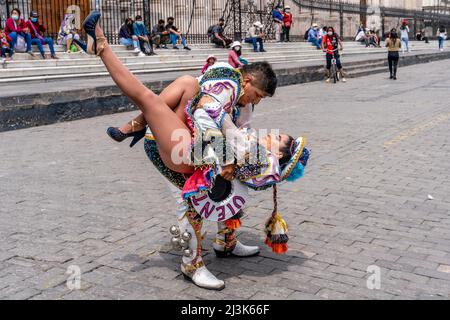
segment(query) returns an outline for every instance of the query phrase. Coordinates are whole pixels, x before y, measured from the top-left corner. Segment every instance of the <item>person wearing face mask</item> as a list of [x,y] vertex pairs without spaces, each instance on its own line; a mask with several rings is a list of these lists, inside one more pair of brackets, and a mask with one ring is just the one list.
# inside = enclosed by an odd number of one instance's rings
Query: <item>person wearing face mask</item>
[[279,5],[273,10],[272,17],[274,23],[276,40],[278,42],[284,42],[283,25],[283,11],[282,6]]
[[291,8],[288,6],[286,6],[284,10],[283,17],[283,30],[284,38],[286,42],[290,42],[290,32],[291,28],[293,25],[293,17],[291,12]]
[[398,37],[397,31],[394,27],[394,29],[392,29],[388,38],[386,41],[386,46],[388,49],[388,61],[390,73],[390,79],[397,80],[397,71],[399,59],[399,52],[402,46],[401,41]]
[[161,48],[166,49],[168,49],[167,45],[170,41],[170,32],[165,29],[165,20],[161,19],[160,19],[156,25],[152,27],[152,38],[153,42],[156,46],[157,49]]
[[126,18],[124,23],[121,27],[119,33],[119,40],[120,44],[129,47],[133,46],[134,47],[134,51],[135,53],[141,55],[139,56],[144,55],[141,51],[139,47],[139,41],[137,37],[138,36],[133,35],[133,20],[130,18]]
[[11,54],[13,54],[19,36],[23,37],[26,42],[26,51],[29,55],[34,56],[31,47],[31,37],[30,30],[26,26],[25,22],[21,17],[21,13],[19,9],[13,9],[11,12],[11,17],[6,20],[5,34],[11,38],[10,46]]
[[323,51],[326,52],[327,72],[327,78],[326,83],[330,82],[331,78],[331,72],[332,58],[336,59],[336,64],[341,76],[341,81],[345,83],[346,81],[343,70],[338,49],[343,50],[343,44],[338,35],[335,31],[333,27],[329,27],[326,34],[323,38],[321,46]]
[[143,20],[142,16],[138,15],[137,15],[135,19],[135,21],[133,25],[133,35],[137,37],[140,44],[141,49],[145,54],[149,56],[156,55],[153,50],[153,43],[149,36],[148,32]]
[[313,24],[308,33],[308,42],[312,43],[318,50],[321,49],[322,39],[324,38],[320,38],[319,33],[319,27],[317,24]]
[[54,46],[53,39],[49,37],[44,37],[43,35],[46,31],[46,27],[39,22],[39,16],[37,12],[31,11],[29,20],[26,23],[26,25],[30,31],[31,36],[32,40],[32,44],[37,46],[43,59],[46,59],[45,52],[43,46],[46,45],[49,47],[52,59],[58,59],[55,52]]
[[228,59],[228,63],[233,67],[236,68],[240,68],[244,66],[245,65],[240,59],[240,58],[242,54],[242,46],[240,42],[238,41],[236,41],[232,44]]

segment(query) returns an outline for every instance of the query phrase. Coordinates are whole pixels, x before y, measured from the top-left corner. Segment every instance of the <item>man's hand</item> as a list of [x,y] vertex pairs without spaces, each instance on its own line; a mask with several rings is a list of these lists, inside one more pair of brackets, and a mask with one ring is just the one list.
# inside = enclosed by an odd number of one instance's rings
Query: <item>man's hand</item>
[[235,177],[234,176],[234,171],[236,167],[236,165],[234,164],[230,165],[227,166],[223,167],[222,166],[222,171],[221,175],[225,180],[229,181],[233,181]]

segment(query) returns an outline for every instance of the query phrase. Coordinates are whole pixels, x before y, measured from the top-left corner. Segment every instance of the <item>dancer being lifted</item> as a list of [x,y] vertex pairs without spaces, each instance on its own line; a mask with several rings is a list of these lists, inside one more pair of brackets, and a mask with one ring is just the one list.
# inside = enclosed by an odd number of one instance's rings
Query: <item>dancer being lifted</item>
[[[146,140],[146,148],[150,158],[165,176],[179,187],[184,186],[184,197],[212,188],[213,178],[219,174],[230,180],[234,175],[255,189],[271,186],[285,179],[292,180],[302,175],[309,153],[303,148],[304,140],[300,138],[296,140],[286,135],[271,135],[262,138],[258,141],[265,149],[268,158],[277,160],[254,166],[245,162],[249,158],[247,153],[239,151],[240,142],[253,140],[248,134],[237,129],[234,123],[240,111],[237,105],[258,104],[262,98],[273,95],[276,88],[276,78],[269,65],[264,63],[251,66],[241,72],[227,68],[216,68],[203,77],[199,84],[189,85],[192,90],[181,90],[175,84],[159,97],[137,80],[121,63],[108,45],[98,24],[100,15],[97,11],[90,14],[84,24],[89,40],[88,51],[100,56],[116,84],[140,109],[154,136]],[[201,139],[204,133],[212,129],[232,131],[232,136],[237,141],[232,148],[240,166],[233,163],[225,166],[224,171],[214,163],[202,164],[202,169],[193,167],[191,159],[191,143],[193,135]],[[185,210],[179,220],[184,222],[180,232],[189,231],[196,236],[189,239],[190,247],[196,249],[188,256],[183,257],[182,272],[200,286],[212,289],[223,289],[223,282],[218,280],[205,268],[201,258],[201,218],[193,209]],[[191,95],[195,95],[195,90],[200,92],[186,108],[186,119],[175,105],[182,105]],[[180,149],[181,142],[183,151],[178,154],[182,159],[173,160],[172,151],[176,148]],[[229,249],[227,241],[216,241],[222,245],[223,252]],[[236,249],[236,239],[230,239],[231,249]],[[172,139],[174,131],[178,133],[178,142]],[[257,179],[264,172],[267,179]],[[171,108],[165,103],[172,98]],[[222,238],[226,240],[227,236],[222,233]],[[185,77],[186,83],[192,83]]]

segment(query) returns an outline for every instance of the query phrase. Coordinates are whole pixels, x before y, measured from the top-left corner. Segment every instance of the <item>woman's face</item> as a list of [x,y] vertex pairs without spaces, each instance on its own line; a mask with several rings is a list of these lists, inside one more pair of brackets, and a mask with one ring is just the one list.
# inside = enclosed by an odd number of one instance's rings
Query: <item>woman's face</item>
[[210,65],[214,65],[216,61],[215,59],[211,58],[208,60],[208,64]]
[[274,135],[276,134],[270,134],[266,136],[261,138],[259,142],[265,149],[269,151],[280,159],[284,156],[283,155],[280,150],[287,146],[289,139],[290,139],[288,135],[284,134]]

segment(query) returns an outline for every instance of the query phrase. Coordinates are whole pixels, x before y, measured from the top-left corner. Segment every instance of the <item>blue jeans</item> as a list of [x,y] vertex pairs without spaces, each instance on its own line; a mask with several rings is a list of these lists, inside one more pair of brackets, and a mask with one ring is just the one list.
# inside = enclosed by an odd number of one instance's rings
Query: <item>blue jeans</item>
[[130,47],[133,46],[135,48],[139,48],[139,41],[131,38],[120,38],[120,44],[126,46],[126,47]]
[[[38,46],[39,51],[42,56],[45,56],[45,51],[43,47],[44,45],[38,38],[34,38],[31,42],[32,44]],[[49,48],[52,55],[55,55],[54,45],[53,43],[53,39],[49,38],[44,38],[45,44],[48,45]]]
[[322,38],[316,39],[318,38],[309,38],[308,41],[309,42],[316,46],[318,50],[319,48],[320,50],[322,42]]
[[404,43],[404,45],[403,49],[407,49],[405,50],[409,51],[409,39],[407,38],[401,38],[402,46]]
[[264,51],[263,39],[261,38],[254,37],[252,38],[247,38],[245,39],[245,43],[249,43],[254,45],[253,46],[254,52],[258,52],[258,42],[259,44],[259,50],[260,52]]
[[444,45],[445,39],[441,37],[438,37],[439,45],[439,49],[443,49],[444,47]]
[[176,34],[171,33],[170,36],[170,43],[174,45],[172,46],[176,46],[177,44],[178,39],[181,39],[181,42],[184,47],[188,46],[187,45],[187,41],[186,41],[185,37],[181,36],[177,36]]
[[17,40],[19,35],[23,37],[25,40],[27,44],[27,47],[26,51],[29,52],[31,51],[31,34],[19,33],[13,32],[9,34],[10,39],[11,37],[10,47],[13,52],[18,41]]

